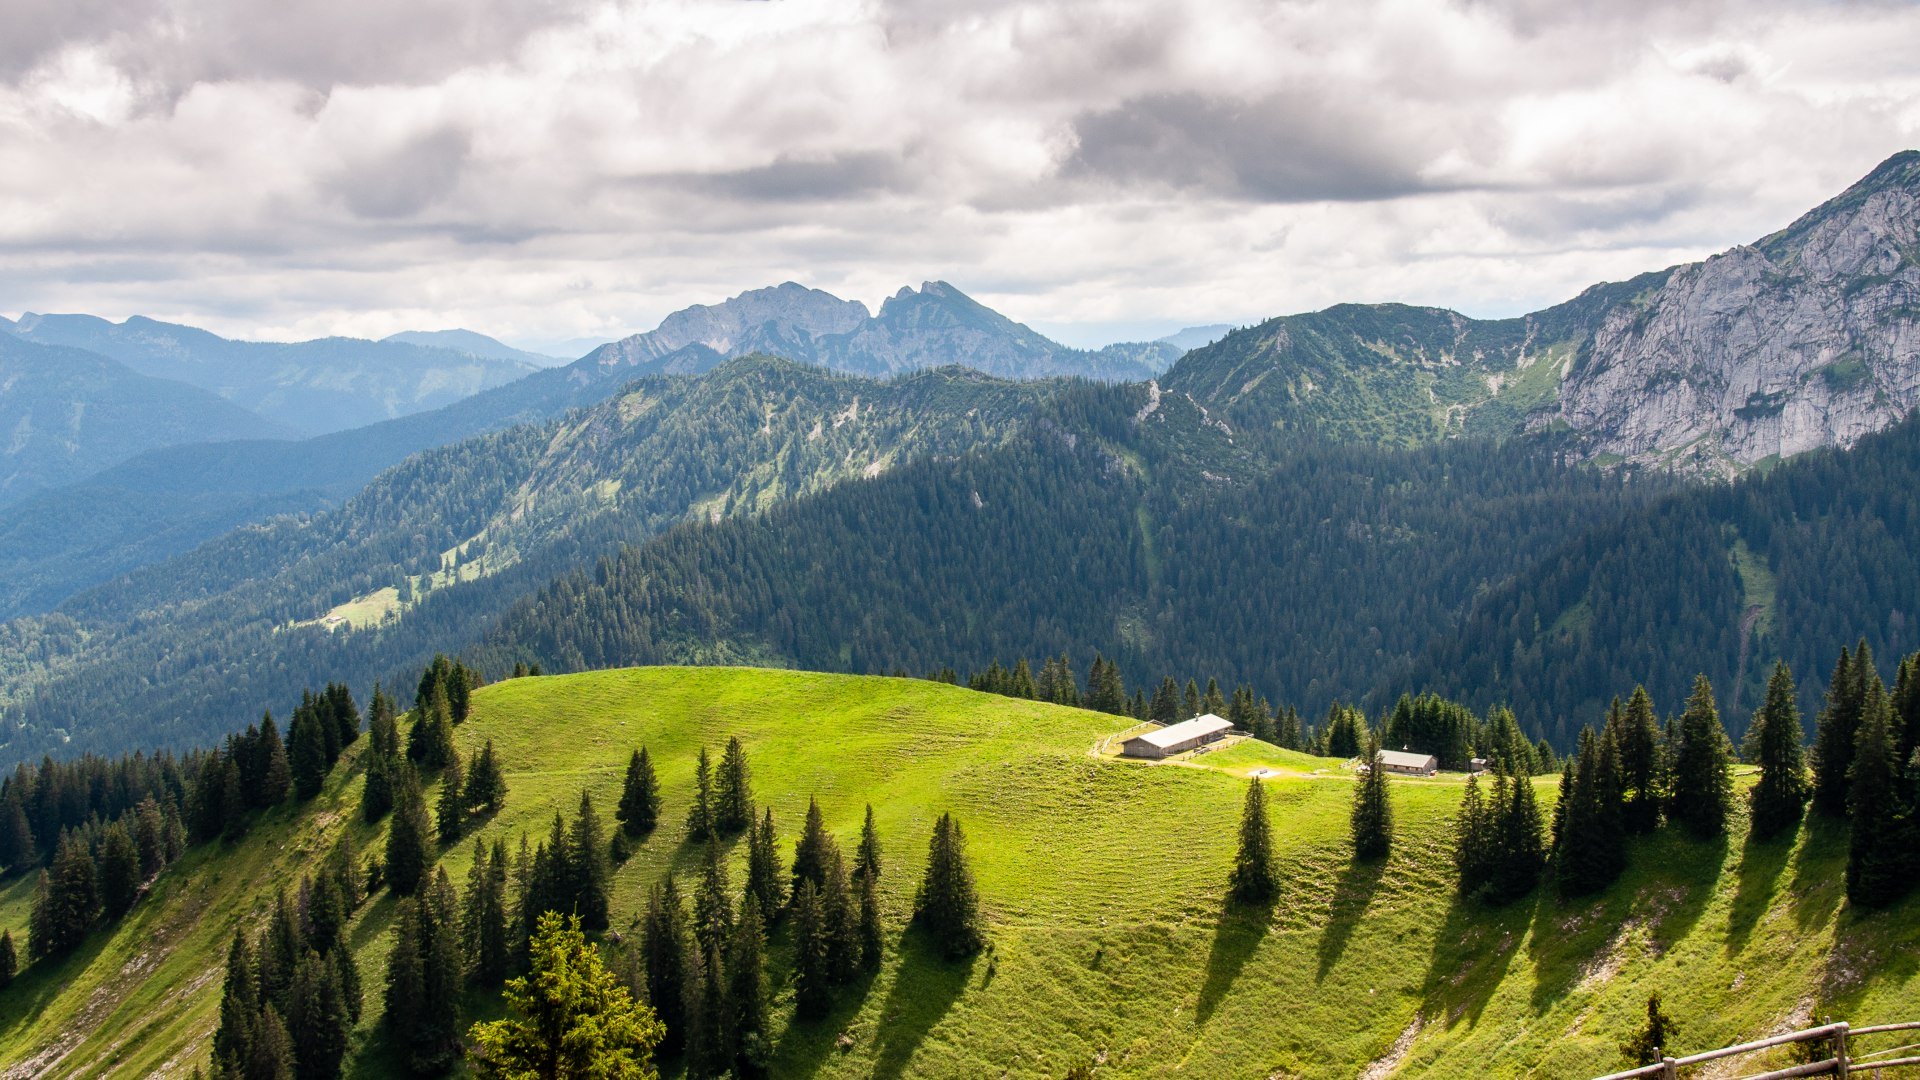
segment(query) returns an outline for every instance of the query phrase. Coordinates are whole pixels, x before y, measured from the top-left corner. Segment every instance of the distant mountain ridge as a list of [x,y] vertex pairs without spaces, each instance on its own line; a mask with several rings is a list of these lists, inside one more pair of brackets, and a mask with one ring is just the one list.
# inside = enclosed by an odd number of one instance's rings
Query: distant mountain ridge
[[325,434],[437,408],[522,377],[535,367],[526,360],[486,356],[395,341],[379,342],[337,336],[296,343],[236,341],[196,328],[135,316],[117,324],[89,314],[49,315],[27,313],[5,330],[32,342],[80,348],[115,360],[141,374],[202,387],[297,434]]
[[773,287],[747,291],[719,304],[691,306],[668,316],[655,330],[603,346],[580,361],[611,372],[692,374],[707,370],[725,358],[762,352],[851,374],[880,377],[950,365],[965,366],[1003,379],[1078,376],[1112,382],[1152,378],[1179,354],[1172,344],[1117,345],[1093,351],[1068,348],[981,304],[945,281],[927,281],[917,290],[904,286],[871,314],[864,304],[789,281]]
[[568,362],[574,357],[562,357],[516,348],[488,335],[462,328],[431,331],[405,331],[389,335],[379,340],[447,350],[481,358],[522,362],[535,368],[554,367]]

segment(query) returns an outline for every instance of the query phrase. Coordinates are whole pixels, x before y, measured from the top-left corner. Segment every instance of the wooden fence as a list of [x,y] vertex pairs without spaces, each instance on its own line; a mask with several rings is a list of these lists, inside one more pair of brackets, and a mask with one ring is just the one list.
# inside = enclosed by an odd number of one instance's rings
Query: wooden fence
[[1783,1080],[1795,1077],[1828,1076],[1847,1077],[1855,1073],[1866,1073],[1904,1066],[1920,1066],[1920,1056],[1910,1053],[1920,1049],[1918,1041],[1856,1055],[1853,1040],[1896,1032],[1920,1031],[1920,1021],[1853,1028],[1843,1021],[1679,1058],[1664,1057],[1662,1062],[1611,1074],[1598,1080],[1633,1080],[1637,1078],[1662,1078],[1672,1080],[1680,1076],[1680,1069],[1713,1061],[1794,1044],[1825,1043],[1818,1051],[1829,1056],[1803,1064],[1744,1076],[1740,1080]]

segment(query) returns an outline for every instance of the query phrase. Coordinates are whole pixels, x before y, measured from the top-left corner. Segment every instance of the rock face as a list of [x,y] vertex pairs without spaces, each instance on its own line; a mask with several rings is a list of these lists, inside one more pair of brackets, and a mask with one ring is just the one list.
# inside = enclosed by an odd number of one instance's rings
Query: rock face
[[956,364],[995,376],[1017,378],[1075,375],[1104,379],[1142,379],[1154,375],[1179,354],[1174,346],[1159,343],[1113,346],[1095,352],[1067,348],[979,303],[948,283],[935,281],[901,289],[872,316],[865,305],[791,282],[744,293],[717,305],[696,305],[671,314],[655,330],[604,346],[580,362],[604,373],[701,373],[727,358],[762,353],[860,375],[885,376]]
[[1659,288],[1606,309],[1561,387],[1558,413],[1590,454],[1723,473],[1828,445],[1844,446],[1905,416],[1920,399],[1920,153],[1907,152],[1890,159],[1852,188],[1773,237],[1673,271]]

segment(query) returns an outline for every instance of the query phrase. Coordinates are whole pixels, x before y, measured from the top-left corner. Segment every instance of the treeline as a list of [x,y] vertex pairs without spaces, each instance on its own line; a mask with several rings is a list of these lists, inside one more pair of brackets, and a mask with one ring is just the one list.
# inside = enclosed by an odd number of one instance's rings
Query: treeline
[[[1167,725],[1204,714],[1220,715],[1257,739],[1285,748],[1328,757],[1355,758],[1372,738],[1385,747],[1435,754],[1443,770],[1466,771],[1474,759],[1497,759],[1511,775],[1538,775],[1559,770],[1560,758],[1545,738],[1530,744],[1509,710],[1496,705],[1483,720],[1464,706],[1430,693],[1403,696],[1372,726],[1361,709],[1334,700],[1320,724],[1304,723],[1293,706],[1275,706],[1249,686],[1238,686],[1230,698],[1224,695],[1217,680],[1210,677],[1203,692],[1195,678],[1186,680],[1184,691],[1172,675],[1164,676],[1151,697],[1138,690],[1129,697],[1119,667],[1096,653],[1083,687],[1067,654],[1043,661],[1036,678],[1031,662],[1023,658],[1007,668],[996,660],[966,681],[970,689],[1012,697],[1085,708]],[[933,681],[958,684],[958,676],[950,665],[926,676]]]

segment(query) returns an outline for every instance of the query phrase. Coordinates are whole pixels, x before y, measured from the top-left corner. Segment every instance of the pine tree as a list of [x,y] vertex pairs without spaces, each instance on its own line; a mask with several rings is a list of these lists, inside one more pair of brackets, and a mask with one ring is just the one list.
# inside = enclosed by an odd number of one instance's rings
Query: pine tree
[[407,755],[422,771],[435,771],[446,765],[454,753],[453,721],[444,686],[436,682],[428,700],[417,705],[414,724],[409,736]]
[[870,803],[865,806],[865,814],[861,838],[857,849],[853,874],[855,880],[864,880],[870,877],[877,878],[881,871],[881,855],[873,810]]
[[765,969],[765,926],[758,899],[750,893],[742,904],[727,957],[728,999],[731,1008],[736,1051],[733,1069],[742,1080],[754,1080],[766,1076],[772,1053],[772,1044],[769,1035],[770,1011],[769,989]]
[[397,895],[410,895],[419,887],[430,858],[432,831],[418,774],[409,761],[400,764],[395,790],[395,804],[385,852],[384,873],[389,888]]
[[385,1021],[395,1045],[403,1048],[411,1067],[418,1072],[441,1072],[453,1062],[459,1050],[458,1006],[462,979],[455,896],[443,868],[418,896],[401,900],[394,910],[394,943],[389,954],[385,1004]]
[[1362,860],[1373,860],[1385,857],[1391,849],[1393,828],[1392,810],[1385,770],[1379,763],[1379,746],[1377,738],[1367,744],[1367,759],[1370,765],[1356,781],[1350,825],[1355,858]]
[[752,825],[754,820],[750,773],[742,745],[737,737],[730,737],[723,753],[718,772],[716,799],[713,809],[715,825],[720,832],[730,835],[736,834]]
[[1732,787],[1727,736],[1720,722],[1711,687],[1704,674],[1696,677],[1689,704],[1677,723],[1678,745],[1674,758],[1670,807],[1671,816],[1697,837],[1708,838],[1724,834],[1731,809]]
[[859,965],[862,971],[871,973],[879,970],[884,957],[884,929],[877,887],[877,874],[862,875],[859,880]]
[[1903,818],[1890,703],[1876,673],[1869,680],[1857,732],[1848,785],[1850,832],[1846,881],[1849,903],[1865,908],[1883,907],[1912,889],[1916,863]]
[[464,829],[467,810],[465,795],[465,770],[459,754],[455,751],[451,755],[442,774],[436,806],[436,827],[439,840],[443,846],[450,847],[458,841]]
[[1607,887],[1624,871],[1626,859],[1622,826],[1622,806],[1618,793],[1617,756],[1611,736],[1596,738],[1591,728],[1583,728],[1564,815],[1555,842],[1555,869],[1560,888],[1568,896],[1588,895]]
[[705,846],[702,880],[695,897],[693,931],[700,948],[704,951],[723,945],[732,932],[732,905],[727,871],[716,840],[710,839]]
[[764,811],[760,825],[749,833],[747,877],[745,888],[746,898],[756,902],[761,912],[776,916],[785,907],[786,893],[784,877],[776,842],[772,814],[770,809]]
[[1762,777],[1749,792],[1752,836],[1758,840],[1768,840],[1797,827],[1811,792],[1803,750],[1804,732],[1796,700],[1796,688],[1786,663],[1778,661],[1769,680],[1766,701],[1753,717],[1753,736]]
[[263,762],[258,793],[258,803],[263,806],[273,806],[285,801],[292,788],[291,764],[287,752],[271,714],[267,713],[263,718],[260,736],[260,755]]
[[690,1077],[721,1077],[729,1071],[737,1051],[733,1034],[733,1009],[727,997],[729,983],[721,941],[707,946],[701,954],[699,993],[688,1057]]
[[1479,893],[1490,881],[1492,869],[1492,827],[1488,808],[1480,788],[1478,775],[1469,775],[1460,807],[1455,818],[1453,856],[1461,891],[1469,896]]
[[367,757],[366,775],[362,793],[361,806],[363,820],[370,824],[377,822],[392,810],[394,798],[394,774],[397,761],[390,755],[380,753],[371,746]]
[[248,1080],[296,1080],[293,1044],[277,1008],[269,1003],[264,1009],[255,1031],[247,1072]]
[[811,798],[801,837],[796,842],[792,870],[792,896],[797,897],[801,881],[812,881],[817,888],[824,884],[828,854],[834,843],[825,832],[822,815],[816,800]]
[[259,1005],[259,1000],[253,956],[244,934],[236,930],[227,958],[218,1025],[213,1036],[212,1056],[214,1076],[242,1078],[251,1058]]
[[1216,680],[1210,677],[1199,706],[1201,713],[1224,716],[1227,711],[1226,701]]
[[399,754],[401,750],[398,737],[396,707],[392,698],[376,683],[369,708],[369,753],[374,757],[390,758]]
[[645,960],[647,996],[665,1029],[660,1045],[662,1054],[673,1055],[684,1046],[687,1032],[684,1004],[687,967],[694,950],[686,914],[673,880],[669,874],[663,885],[655,885],[650,893],[643,928],[642,950]]
[[1625,708],[1616,738],[1622,785],[1626,794],[1622,820],[1628,830],[1637,834],[1651,833],[1659,823],[1663,798],[1659,783],[1663,772],[1660,736],[1652,702],[1643,686],[1636,686]]
[[290,1009],[292,981],[296,966],[304,948],[297,921],[288,902],[286,893],[283,889],[277,896],[273,913],[261,942],[258,957],[258,969],[262,1001],[276,1006],[284,1017]]
[[642,747],[634,752],[629,763],[616,816],[627,836],[638,838],[649,834],[657,823],[661,802],[657,779],[646,748]]
[[415,1034],[425,1021],[425,1003],[426,985],[424,951],[429,939],[429,931],[423,927],[424,897],[405,897],[395,905],[392,918],[393,940],[388,955],[385,979],[383,1020],[394,1047],[409,1050]]
[[463,802],[468,810],[491,814],[497,812],[503,804],[507,789],[503,771],[495,754],[492,738],[488,738],[476,758],[462,789]]
[[590,930],[604,930],[610,923],[611,876],[604,831],[587,791],[583,790],[575,821],[568,834],[566,858],[570,871],[575,901],[573,909],[580,916],[583,926]]
[[118,919],[129,911],[137,899],[143,882],[139,862],[139,854],[123,824],[116,821],[103,831],[96,862],[98,870],[100,899],[107,918]]
[[[30,948],[35,957],[62,956],[83,942],[99,913],[100,907],[96,866],[84,842],[74,833],[63,833],[59,842],[46,890],[36,897],[36,907],[44,900],[46,915],[35,919],[35,925],[44,929],[30,936]],[[43,948],[38,939],[43,936],[47,944]]]
[[817,885],[810,879],[800,879],[794,893],[792,917],[793,929],[793,975],[798,1013],[803,1018],[818,1018],[831,1008],[832,997],[829,961],[829,932]]
[[1871,654],[1862,639],[1857,657],[1843,647],[1828,684],[1825,705],[1817,720],[1813,757],[1813,803],[1815,810],[1827,817],[1844,817],[1849,803],[1847,788],[1856,736],[1865,703],[1865,674],[1873,669]]
[[702,747],[697,758],[695,796],[689,808],[687,823],[688,840],[699,844],[716,835],[716,823],[711,766],[706,748]]
[[531,941],[531,974],[510,981],[504,994],[511,1016],[472,1027],[474,1073],[485,1080],[557,1077],[643,1078],[656,1076],[651,1057],[666,1032],[654,1010],[636,1001],[605,966],[578,926],[550,913],[542,916]]
[[1278,876],[1272,848],[1271,830],[1263,783],[1256,777],[1250,781],[1244,801],[1238,849],[1228,883],[1231,898],[1239,903],[1262,904],[1269,902],[1278,894]]
[[828,931],[828,959],[830,980],[836,985],[850,983],[857,975],[860,967],[861,947],[859,932],[858,900],[850,880],[844,858],[836,846],[829,854],[825,884],[821,890],[821,904]]
[[979,951],[985,945],[985,935],[972,874],[967,860],[963,833],[949,813],[943,813],[936,823],[930,844],[928,865],[915,902],[914,921],[926,927],[949,959],[956,959]]
[[1149,714],[1154,723],[1171,724],[1179,720],[1180,704],[1179,689],[1171,676],[1166,676],[1153,696]]
[[351,1026],[342,987],[339,963],[332,953],[325,955],[308,950],[299,961],[292,981],[291,1000],[287,1018],[287,1031],[295,1052],[295,1074],[302,1080],[332,1080],[338,1076],[348,1045]]
[[1186,684],[1182,695],[1179,719],[1188,719],[1199,715],[1202,707],[1202,700],[1199,688],[1195,680],[1190,677]]
[[4,991],[11,983],[18,973],[18,955],[10,930],[0,929],[0,991]]

